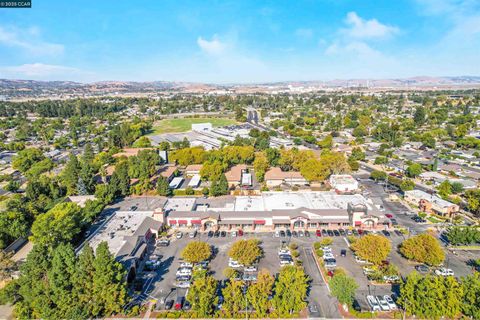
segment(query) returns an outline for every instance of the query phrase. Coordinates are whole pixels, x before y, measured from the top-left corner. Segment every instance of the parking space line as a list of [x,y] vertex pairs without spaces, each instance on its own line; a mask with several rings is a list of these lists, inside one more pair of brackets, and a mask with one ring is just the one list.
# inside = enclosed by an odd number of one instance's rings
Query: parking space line
[[350,244],[346,237],[343,237],[343,238],[346,243],[349,248],[350,246]]

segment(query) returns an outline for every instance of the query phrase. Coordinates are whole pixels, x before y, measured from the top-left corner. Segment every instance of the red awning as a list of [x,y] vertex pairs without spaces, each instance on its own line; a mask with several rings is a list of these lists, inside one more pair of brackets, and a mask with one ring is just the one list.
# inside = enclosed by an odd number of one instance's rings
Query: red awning
[[197,225],[201,225],[201,220],[191,220],[191,224],[193,225],[193,224]]
[[178,224],[187,224],[187,220],[178,220]]
[[169,220],[169,224],[175,224],[178,222],[175,220]]
[[266,223],[265,220],[254,220],[253,223],[257,225],[264,225]]
[[361,224],[361,221],[355,221],[355,226],[361,226],[362,222]]

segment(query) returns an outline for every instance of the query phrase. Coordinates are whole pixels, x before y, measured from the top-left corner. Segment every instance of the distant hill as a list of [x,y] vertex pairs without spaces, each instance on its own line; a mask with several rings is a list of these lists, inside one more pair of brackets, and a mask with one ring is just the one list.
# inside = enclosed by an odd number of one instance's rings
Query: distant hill
[[0,79],[0,99],[56,98],[63,99],[75,97],[82,97],[108,95],[145,95],[171,92],[194,93],[201,93],[214,92],[221,93],[234,92],[238,93],[261,92],[297,92],[323,90],[328,89],[332,90],[355,89],[371,90],[380,89],[421,90],[448,89],[461,89],[480,88],[480,76],[465,76],[437,77],[420,76],[416,77],[392,79],[337,79],[325,81],[291,81],[251,84],[228,84],[221,85],[213,84],[182,82],[156,81],[150,82],[114,81],[105,81],[89,83],[82,83],[70,81],[45,81]]

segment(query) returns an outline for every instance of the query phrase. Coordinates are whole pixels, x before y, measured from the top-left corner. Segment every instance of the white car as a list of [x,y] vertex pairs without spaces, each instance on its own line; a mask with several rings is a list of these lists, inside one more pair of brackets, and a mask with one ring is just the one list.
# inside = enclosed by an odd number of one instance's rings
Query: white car
[[243,267],[243,265],[234,260],[230,258],[228,265],[229,267],[234,268],[239,268]]
[[390,311],[390,309],[389,305],[385,299],[381,296],[376,296],[376,299],[382,311]]
[[361,258],[355,255],[354,258],[355,256],[355,260],[357,263],[366,264],[370,264],[368,261]]
[[237,232],[236,231],[232,231],[231,233],[231,237],[237,237]]
[[192,273],[192,269],[188,268],[179,268],[176,273],[176,276],[190,276]]
[[335,259],[334,255],[331,253],[324,253],[323,257],[324,261],[326,259]]
[[195,229],[193,232],[192,230],[189,234],[190,239],[191,238],[195,238],[197,232]]
[[280,249],[278,252],[279,257],[281,255],[291,255],[291,253],[289,249]]
[[191,283],[188,281],[184,281],[182,282],[178,282],[176,283],[176,287],[181,288],[189,288]]
[[277,229],[274,234],[274,237],[279,238],[280,237],[280,233]]
[[282,259],[284,260],[280,260],[280,266],[293,265],[294,265],[294,263],[292,259]]
[[332,251],[333,250],[329,247],[327,246],[320,249],[324,252],[324,253],[329,252],[331,253]]
[[193,264],[188,262],[183,262],[180,264],[180,268],[192,268],[193,266]]
[[257,267],[255,266],[246,266],[244,269],[245,272],[255,272],[257,271]]
[[435,274],[439,276],[454,276],[454,274],[453,270],[445,268],[442,268],[435,270]]
[[399,280],[400,279],[398,275],[395,275],[391,276],[383,276],[383,280],[387,282],[395,282]]
[[380,306],[378,302],[373,295],[367,295],[367,302],[373,311],[379,311],[381,310]]
[[384,299],[387,303],[388,305],[391,310],[396,310],[398,309],[396,304],[393,300],[389,295],[384,295]]
[[177,232],[176,234],[176,238],[179,239],[181,239],[183,235],[182,232]]

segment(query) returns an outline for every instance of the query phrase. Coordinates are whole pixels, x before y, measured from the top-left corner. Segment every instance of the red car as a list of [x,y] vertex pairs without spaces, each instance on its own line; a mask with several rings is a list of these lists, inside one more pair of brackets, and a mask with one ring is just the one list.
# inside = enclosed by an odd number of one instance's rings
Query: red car
[[317,237],[321,237],[321,235],[322,235],[320,230],[316,230],[316,235]]
[[327,274],[329,275],[327,276],[333,277],[334,276],[334,272],[331,270],[329,270]]
[[364,234],[363,233],[363,230],[362,229],[358,229],[359,236],[360,235]]
[[238,236],[243,236],[243,232],[240,228],[240,230],[238,230]]
[[393,218],[393,215],[391,214],[386,214],[385,216],[388,218]]

